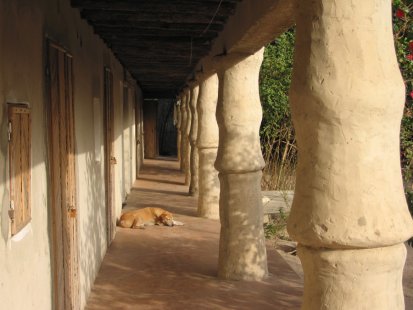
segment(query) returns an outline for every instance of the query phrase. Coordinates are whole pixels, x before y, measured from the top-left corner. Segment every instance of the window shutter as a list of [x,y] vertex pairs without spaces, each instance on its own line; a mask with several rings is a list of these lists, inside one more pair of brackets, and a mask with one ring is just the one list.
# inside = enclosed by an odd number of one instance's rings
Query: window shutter
[[10,186],[10,201],[11,233],[13,235],[20,231],[31,219],[31,202],[30,204],[31,186],[31,126],[30,109],[25,105],[11,105],[8,110],[9,122],[9,164]]

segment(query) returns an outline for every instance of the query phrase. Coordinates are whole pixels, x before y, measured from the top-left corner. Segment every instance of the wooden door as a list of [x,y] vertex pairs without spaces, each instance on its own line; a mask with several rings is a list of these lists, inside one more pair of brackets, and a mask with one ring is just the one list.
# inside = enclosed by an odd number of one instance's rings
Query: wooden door
[[123,176],[123,188],[122,199],[126,199],[127,194],[131,187],[132,177],[131,175],[132,169],[131,159],[132,149],[130,145],[131,143],[131,119],[129,101],[129,88],[126,81],[123,84],[123,133],[122,137],[123,143],[123,148],[122,152],[123,160],[123,170],[122,168]]
[[53,259],[53,296],[55,309],[79,309],[80,305],[79,300],[78,234],[77,229],[76,193],[75,174],[75,146],[73,88],[72,57],[62,48],[52,43],[48,43],[48,85],[49,97],[47,113],[48,117],[48,137],[50,189],[52,255]]
[[106,214],[107,218],[107,244],[110,245],[114,237],[116,224],[114,208],[114,166],[116,163],[116,159],[114,156],[114,115],[113,92],[113,74],[109,68],[105,68],[104,71],[104,149],[105,183]]
[[155,158],[158,154],[158,150],[157,127],[157,102],[151,102],[144,102],[143,111],[143,116],[144,122],[143,120],[144,130],[144,146],[145,144],[144,152],[145,158]]

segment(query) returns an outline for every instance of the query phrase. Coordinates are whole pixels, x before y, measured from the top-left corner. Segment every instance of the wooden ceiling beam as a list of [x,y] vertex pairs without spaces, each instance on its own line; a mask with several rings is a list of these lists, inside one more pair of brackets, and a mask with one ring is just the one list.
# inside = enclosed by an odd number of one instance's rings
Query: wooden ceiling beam
[[188,55],[192,55],[192,57],[196,57],[198,55],[205,55],[208,51],[208,46],[191,46],[190,42],[181,45],[172,43],[163,43],[162,45],[158,45],[142,42],[132,40],[126,44],[123,45],[118,43],[115,39],[111,40],[108,38],[102,38],[108,46],[108,47],[112,49],[114,53],[125,54],[140,55],[145,55],[166,57],[170,56],[172,57],[179,53],[178,57]]
[[[152,37],[161,38],[170,37],[174,38],[178,37],[187,37],[187,38],[192,36],[196,38],[201,34],[199,31],[192,31],[187,29],[175,30],[170,30],[166,29],[162,30],[150,30],[148,29],[144,30],[133,28],[118,28],[98,27],[94,27],[96,33],[97,33],[103,37],[112,37],[126,39],[138,37],[143,38]],[[210,32],[208,31],[202,35],[202,38],[211,40],[217,36],[218,32]]]
[[139,72],[139,75],[141,78],[145,76],[155,75],[160,76],[168,77],[184,76],[181,72],[181,70],[186,68],[168,69],[162,69],[154,67],[148,66],[137,65],[135,70],[133,66],[129,66],[132,72]]
[[[190,25],[190,30],[188,23],[178,23],[152,22],[130,22],[123,20],[113,20],[111,21],[97,21],[92,24],[95,27],[104,27],[108,29],[127,28],[146,30],[146,29],[153,30],[180,30],[185,29],[191,31],[202,33],[206,29],[208,25],[207,23],[194,23]],[[217,32],[222,31],[223,25],[219,23],[212,22],[208,27],[208,31]]]
[[129,66],[138,67],[140,66],[145,67],[148,65],[154,66],[158,66],[171,69],[176,68],[187,69],[192,68],[194,63],[190,63],[189,57],[187,58],[173,59],[175,58],[169,59],[164,59],[166,58],[161,59],[157,57],[148,58],[136,57],[122,57],[124,64]]
[[[96,22],[126,21],[131,23],[136,22],[153,22],[176,23],[184,23],[188,24],[197,23],[204,23],[208,24],[211,22],[214,12],[210,13],[204,13],[200,12],[191,14],[184,11],[179,13],[159,12],[154,11],[152,12],[139,12],[132,14],[116,11],[112,12],[89,10],[81,10],[81,17],[87,19],[92,24]],[[224,24],[227,17],[225,16],[215,16],[214,20],[215,24]]]
[[187,69],[191,68],[193,69],[194,64],[199,58],[204,56],[207,53],[194,55],[186,54],[179,58],[172,56],[173,57],[168,57],[164,55],[159,57],[156,53],[152,53],[148,55],[142,56],[143,55],[133,56],[135,55],[129,56],[119,55],[115,52],[115,56],[120,59],[122,59],[122,64],[129,66],[135,66],[139,65],[146,66],[148,63],[152,66],[161,66],[169,68],[173,68],[178,67]]
[[[74,7],[80,8],[88,6],[102,5],[104,6],[111,5],[109,6],[117,5],[121,5],[132,4],[137,2],[142,3],[159,5],[171,3],[177,3],[182,5],[185,4],[208,4],[210,5],[215,4],[219,4],[222,0],[137,0],[115,0],[117,1],[111,0],[71,0],[71,5]],[[243,0],[223,0],[224,3],[235,5]]]
[[143,98],[146,99],[175,99],[176,95],[177,95],[175,90],[172,90],[168,91],[161,89],[157,89],[159,90],[154,89],[154,90],[147,91],[143,93]]
[[160,60],[158,57],[146,58],[126,57],[122,57],[124,65],[130,67],[144,68],[148,68],[159,67],[159,71],[172,70],[182,71],[183,69],[188,70],[193,68],[194,62],[190,63],[189,57],[185,58],[175,59],[166,59],[164,58]]
[[163,46],[145,45],[141,44],[138,42],[130,42],[126,45],[119,45],[115,43],[112,45],[107,43],[114,53],[120,57],[124,56],[149,57],[153,60],[155,57],[164,58],[172,57],[183,58],[193,58],[199,57],[208,53],[208,49],[200,47],[193,47],[191,48],[190,44],[184,45],[179,46],[171,44],[161,45]]
[[184,66],[186,67],[190,65],[188,56],[186,54],[182,57],[176,56],[166,57],[162,57],[151,55],[147,55],[143,56],[139,55],[137,56],[133,55],[127,56],[116,54],[116,56],[120,57],[124,60],[125,64],[128,63],[132,64],[136,63],[140,63],[144,66],[148,65],[169,66],[167,67],[180,66]]
[[112,50],[121,63],[139,83],[143,92],[152,96],[174,96],[175,92],[184,84],[186,79],[192,72],[195,64],[203,57],[209,53],[211,44],[223,30],[228,17],[234,13],[241,0],[98,0],[71,0],[72,6],[79,9],[82,17],[87,20],[94,30]]
[[177,83],[173,84],[168,84],[162,83],[156,82],[158,83],[147,83],[144,85],[144,89],[147,90],[160,90],[162,89],[167,90],[165,89],[172,91],[176,90],[178,88],[178,84]]
[[176,83],[182,82],[182,78],[183,78],[189,75],[188,74],[187,70],[178,72],[160,75],[158,73],[154,72],[151,73],[139,70],[139,69],[130,68],[130,73],[135,76],[139,77],[139,80],[144,80],[143,84],[144,83],[147,83],[154,82],[161,85],[160,81],[166,81],[164,80],[170,81],[175,84]]
[[120,34],[116,36],[114,35],[106,34],[105,36],[101,35],[103,39],[108,38],[113,45],[136,46],[142,45],[149,46],[157,46],[161,47],[172,46],[184,46],[185,49],[188,46],[196,47],[201,48],[202,45],[209,45],[211,39],[195,37],[197,38],[192,38],[189,36],[184,35],[171,37],[162,35],[156,36],[147,36],[139,34],[132,35],[126,34],[122,35]]
[[141,73],[144,71],[133,71],[132,75],[137,78],[142,86],[146,86],[149,84],[157,85],[159,87],[165,87],[170,84],[172,88],[173,87],[183,84],[182,80],[183,76],[181,73],[175,73],[175,74],[168,72],[148,72],[145,74]]
[[145,85],[144,87],[144,91],[158,91],[165,90],[171,92],[177,91],[175,90],[178,89],[179,86],[175,84],[173,85],[164,85],[159,83],[155,85]]
[[204,46],[191,46],[190,42],[183,44],[163,43],[162,45],[158,44],[147,44],[144,42],[131,40],[124,44],[119,43],[117,39],[107,43],[115,53],[134,54],[147,54],[145,55],[156,54],[162,56],[171,56],[181,54],[177,56],[187,55],[184,53],[190,54],[192,50],[192,55],[208,52],[208,48]]
[[165,81],[158,81],[158,82],[150,84],[139,85],[141,85],[143,91],[163,90],[167,90],[173,92],[181,88],[182,84],[174,83],[176,84],[166,84]]
[[132,1],[122,0],[112,1],[98,0],[90,1],[72,0],[71,2],[72,6],[84,10],[91,10],[89,11],[97,10],[102,11],[135,13],[150,12],[167,13],[174,14],[183,12],[187,14],[196,13],[207,13],[212,16],[218,8],[217,16],[225,16],[233,13],[235,9],[236,3],[224,0],[220,5],[219,2],[199,1],[189,1],[175,0],[177,1],[165,0]]
[[[137,61],[155,61],[161,63],[167,63],[171,61],[177,61],[185,63],[188,59],[189,53],[184,53],[188,51],[187,49],[179,49],[180,53],[162,50],[157,51],[149,49],[123,48],[117,48],[112,50],[118,57],[128,59],[134,59]],[[208,53],[208,50],[200,49],[192,52],[192,58],[200,57]]]

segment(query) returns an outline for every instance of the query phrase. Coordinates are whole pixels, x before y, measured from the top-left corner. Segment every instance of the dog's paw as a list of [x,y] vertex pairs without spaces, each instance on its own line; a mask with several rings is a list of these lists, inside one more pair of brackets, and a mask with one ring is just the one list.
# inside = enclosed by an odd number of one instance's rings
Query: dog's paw
[[183,222],[173,220],[173,226],[183,226],[184,224],[185,223],[181,223]]
[[144,225],[136,225],[131,227],[134,229],[145,229]]

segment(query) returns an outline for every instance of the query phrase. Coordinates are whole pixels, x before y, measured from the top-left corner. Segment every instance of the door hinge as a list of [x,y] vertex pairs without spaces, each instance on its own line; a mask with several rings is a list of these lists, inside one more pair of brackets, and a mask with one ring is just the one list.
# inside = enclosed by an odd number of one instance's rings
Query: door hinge
[[8,127],[8,131],[7,129],[8,133],[8,139],[9,143],[11,141],[12,129],[12,124],[9,120]]

